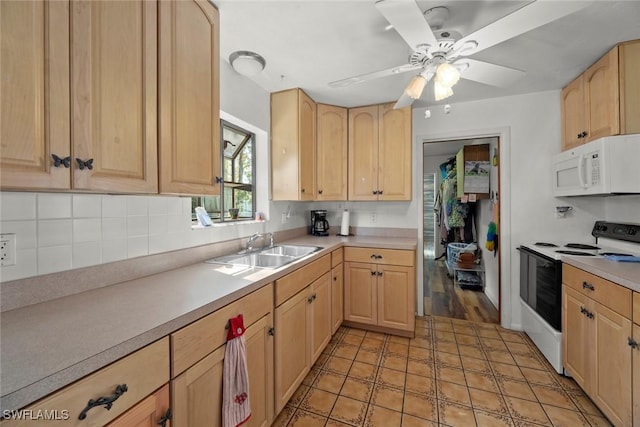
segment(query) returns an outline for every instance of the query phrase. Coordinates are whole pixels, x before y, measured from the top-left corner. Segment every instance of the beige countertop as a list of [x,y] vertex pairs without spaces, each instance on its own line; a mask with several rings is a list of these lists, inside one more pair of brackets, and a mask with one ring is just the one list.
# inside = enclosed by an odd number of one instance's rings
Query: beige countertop
[[201,263],[17,309],[4,312],[0,315],[0,411],[18,409],[41,398],[174,331],[236,300],[309,262],[343,246],[356,246],[416,250],[416,238],[400,238],[367,236],[339,237],[335,236],[325,237],[303,236],[285,242],[291,244],[322,246],[321,251],[278,269],[235,269],[217,264]]
[[567,256],[562,256],[562,262],[583,270],[628,288],[636,292],[640,292],[640,263],[626,262],[621,262],[609,260],[602,258]]

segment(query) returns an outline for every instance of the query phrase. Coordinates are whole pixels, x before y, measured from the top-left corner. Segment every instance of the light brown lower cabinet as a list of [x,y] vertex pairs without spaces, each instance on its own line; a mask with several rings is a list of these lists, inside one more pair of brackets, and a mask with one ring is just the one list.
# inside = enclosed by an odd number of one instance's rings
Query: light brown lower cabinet
[[[226,344],[214,351],[190,368],[171,381],[171,385],[173,420],[175,426],[194,427],[206,426],[213,427],[222,425],[223,369]],[[273,322],[272,314],[268,314],[246,329],[245,334],[250,390],[250,398],[252,414],[246,426],[269,426],[273,417],[273,392],[273,371],[271,367],[273,359],[273,338],[270,334],[270,329]]]
[[331,313],[331,273],[327,272],[275,309],[275,414],[279,413],[301,383],[308,372],[330,340],[332,334]]
[[340,263],[331,269],[331,297],[332,299],[331,312],[332,334],[335,334],[342,323],[344,318],[344,276],[343,278],[344,270],[343,263]]
[[345,251],[344,298],[344,320],[364,327],[369,326],[380,328],[385,331],[399,333],[405,335],[413,335],[415,328],[415,284],[414,251],[367,248],[346,247]]
[[632,365],[633,377],[632,381],[633,399],[633,418],[636,422],[640,421],[640,345],[640,328],[640,317],[633,326],[633,340],[636,344],[633,350],[632,359]]
[[124,414],[108,425],[108,427],[155,427],[159,426],[166,427],[171,427],[171,413],[169,412],[169,385],[167,384],[160,389],[140,402],[130,409]]
[[632,394],[632,352],[631,291],[614,283],[568,265],[563,264],[563,362],[566,369],[600,409],[615,426],[633,426]]

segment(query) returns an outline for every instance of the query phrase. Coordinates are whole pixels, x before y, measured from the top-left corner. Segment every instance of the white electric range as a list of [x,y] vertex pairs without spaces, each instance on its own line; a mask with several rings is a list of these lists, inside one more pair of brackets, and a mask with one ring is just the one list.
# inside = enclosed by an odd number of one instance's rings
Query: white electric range
[[561,308],[562,268],[562,257],[592,257],[607,258],[617,262],[636,260],[640,255],[640,224],[626,224],[601,221],[596,221],[591,233],[592,238],[575,239],[579,242],[538,242],[520,245],[520,294],[523,329],[559,373],[563,373],[562,356]]

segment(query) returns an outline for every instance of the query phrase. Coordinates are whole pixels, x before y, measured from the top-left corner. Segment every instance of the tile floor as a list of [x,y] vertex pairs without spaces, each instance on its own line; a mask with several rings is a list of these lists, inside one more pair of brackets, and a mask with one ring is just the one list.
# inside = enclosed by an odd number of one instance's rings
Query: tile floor
[[437,317],[418,317],[416,321],[416,338],[410,339],[344,327],[339,329],[304,381],[275,421],[273,426],[363,426],[386,427],[441,426],[556,426],[610,426],[608,422],[573,380],[557,375],[525,334],[508,330],[495,325]]

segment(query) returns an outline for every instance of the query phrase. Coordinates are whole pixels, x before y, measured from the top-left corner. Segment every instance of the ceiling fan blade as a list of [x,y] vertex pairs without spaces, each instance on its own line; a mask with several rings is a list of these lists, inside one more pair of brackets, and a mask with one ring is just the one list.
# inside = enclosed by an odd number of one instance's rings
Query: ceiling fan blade
[[392,75],[399,74],[419,69],[421,67],[410,64],[406,64],[399,66],[374,72],[363,74],[332,82],[328,84],[330,87],[335,88],[345,87],[354,84],[360,83],[377,78],[384,77]]
[[415,0],[379,0],[374,4],[379,11],[395,29],[405,41],[413,50],[417,50],[418,46],[426,44],[433,46],[437,46],[438,42],[432,30],[423,15],[422,11],[417,4]]
[[462,73],[461,77],[467,79],[494,86],[501,87],[506,87],[511,85],[526,74],[525,72],[515,69],[482,61],[475,60],[468,58],[464,58],[453,63],[454,66],[458,65],[467,64],[468,66]]
[[533,2],[457,41],[454,46],[454,50],[461,48],[467,42],[476,42],[478,46],[473,49],[464,49],[459,55],[469,55],[483,50],[507,40],[582,9],[588,5],[589,1],[564,1],[538,0]]
[[403,92],[401,96],[398,100],[396,104],[394,105],[393,109],[399,109],[412,105],[415,100],[407,95]]

